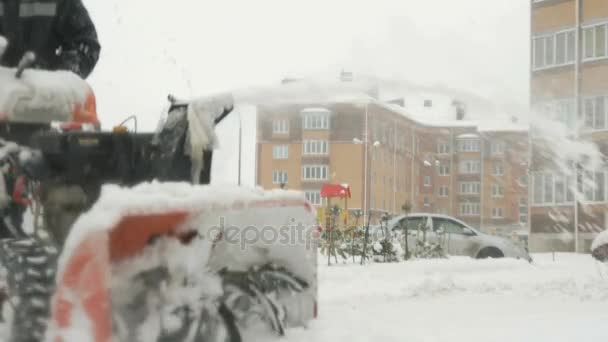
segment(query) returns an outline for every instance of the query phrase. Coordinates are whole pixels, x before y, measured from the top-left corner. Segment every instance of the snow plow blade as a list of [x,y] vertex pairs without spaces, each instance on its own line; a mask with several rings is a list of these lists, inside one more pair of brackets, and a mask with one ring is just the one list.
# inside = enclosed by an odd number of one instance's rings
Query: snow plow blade
[[130,188],[104,186],[99,200],[90,211],[80,217],[70,232],[58,264],[55,293],[52,299],[51,316],[45,340],[53,342],[90,341],[246,341],[247,337],[267,333],[282,335],[288,326],[303,326],[316,315],[316,241],[317,227],[315,209],[297,192],[256,190],[230,186],[194,186],[183,183],[149,183]]

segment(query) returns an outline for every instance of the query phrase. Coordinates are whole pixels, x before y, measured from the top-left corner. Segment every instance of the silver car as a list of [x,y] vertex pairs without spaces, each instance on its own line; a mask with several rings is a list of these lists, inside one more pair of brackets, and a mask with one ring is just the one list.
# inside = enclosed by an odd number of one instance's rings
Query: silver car
[[386,227],[391,231],[402,231],[407,227],[408,233],[408,248],[412,251],[416,244],[416,232],[420,231],[420,228],[427,228],[426,233],[426,240],[430,243],[440,243],[444,248],[448,255],[461,256],[468,256],[474,258],[497,258],[508,257],[532,261],[527,251],[521,246],[509,239],[491,235],[481,232],[471,227],[465,223],[455,218],[445,215],[426,213],[413,214],[397,216],[388,222]]

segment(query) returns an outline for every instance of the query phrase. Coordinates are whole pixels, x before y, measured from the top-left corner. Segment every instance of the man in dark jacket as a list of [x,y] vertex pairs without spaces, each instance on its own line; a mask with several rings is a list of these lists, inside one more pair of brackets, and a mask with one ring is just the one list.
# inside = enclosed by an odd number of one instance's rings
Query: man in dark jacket
[[0,0],[0,36],[4,36],[8,41],[8,45],[4,54],[0,58],[0,65],[15,67],[25,52],[30,51],[34,52],[36,56],[35,67],[48,70],[69,70],[84,78],[88,77],[93,70],[99,57],[100,48],[95,27],[88,13],[81,0]]

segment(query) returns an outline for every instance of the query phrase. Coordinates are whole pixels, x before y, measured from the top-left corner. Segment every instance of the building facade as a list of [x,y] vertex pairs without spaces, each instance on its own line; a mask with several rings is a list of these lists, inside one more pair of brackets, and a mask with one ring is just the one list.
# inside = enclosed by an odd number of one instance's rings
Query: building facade
[[304,191],[308,200],[320,207],[326,204],[320,196],[320,189],[325,183],[350,184],[352,197],[348,202],[349,211],[370,209],[372,222],[376,222],[382,213],[401,214],[406,203],[412,212],[436,212],[454,216],[490,232],[527,228],[528,213],[527,164],[528,139],[526,130],[481,130],[471,122],[454,119],[444,123],[431,125],[412,119],[404,107],[375,100],[364,102],[294,105],[260,106],[258,112],[257,181],[265,189],[281,187]]
[[568,140],[584,142],[594,146],[598,153],[594,158],[602,160],[591,169],[581,163],[582,158],[576,156],[565,159],[558,143],[538,130],[532,135],[531,168],[530,248],[537,251],[588,251],[592,238],[608,226],[608,199],[606,186],[608,169],[602,165],[608,142],[608,0],[531,0],[531,103],[537,114],[545,119],[563,123],[566,128],[564,147],[569,144]]

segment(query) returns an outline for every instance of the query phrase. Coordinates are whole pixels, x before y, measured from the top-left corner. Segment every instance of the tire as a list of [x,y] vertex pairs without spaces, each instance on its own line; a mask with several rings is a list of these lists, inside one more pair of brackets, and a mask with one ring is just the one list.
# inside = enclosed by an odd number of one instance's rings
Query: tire
[[497,248],[493,247],[486,247],[479,252],[477,256],[477,259],[498,258],[502,258],[504,257],[504,253]]
[[44,337],[50,315],[50,300],[54,290],[56,267],[58,252],[55,247],[30,238],[22,239],[8,239],[0,240],[0,262],[6,271],[7,279],[7,289],[8,303],[4,305],[11,305],[14,309],[12,322],[6,322],[11,325],[11,332],[10,341],[21,342],[41,341]]

